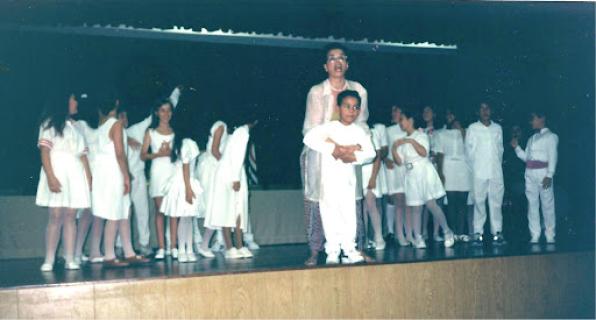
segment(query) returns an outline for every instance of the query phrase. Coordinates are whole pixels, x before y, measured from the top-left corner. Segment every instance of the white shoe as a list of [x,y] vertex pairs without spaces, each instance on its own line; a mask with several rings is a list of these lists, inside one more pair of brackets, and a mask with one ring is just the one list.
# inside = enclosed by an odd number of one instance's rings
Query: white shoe
[[248,249],[252,250],[256,250],[260,249],[260,247],[256,242],[252,241],[246,243],[248,248]]
[[330,253],[332,254],[328,254],[326,260],[326,264],[339,264],[340,260],[339,257],[339,253]]
[[469,235],[463,234],[458,237],[459,239],[459,241],[466,243],[470,241],[471,239]]
[[196,262],[198,260],[197,256],[193,253],[195,252],[190,252],[192,253],[187,253],[187,262]]
[[452,247],[455,243],[455,241],[454,234],[451,232],[445,234],[444,246],[447,248],[448,248]]
[[197,251],[199,254],[205,258],[214,258],[215,256],[211,250],[203,250],[201,246],[198,246]]
[[51,272],[53,269],[53,264],[47,263],[43,263],[40,269],[43,272]]
[[175,248],[171,250],[171,255],[172,259],[178,259],[179,253],[178,249]]
[[74,262],[67,262],[65,265],[65,269],[68,270],[79,270],[80,268],[80,264],[77,263],[73,261]]
[[238,250],[238,254],[242,256],[242,258],[252,258],[253,256],[252,252],[246,247],[244,247]]
[[94,264],[103,263],[104,259],[104,257],[95,257],[90,259],[90,263]]
[[89,257],[85,255],[82,255],[80,258],[82,262],[87,262],[89,261]]
[[398,237],[397,242],[400,245],[398,246],[404,247],[409,245],[409,241],[408,241],[404,239],[399,239]]
[[164,252],[165,256],[171,256],[172,252],[170,248],[166,249],[165,250]]
[[360,252],[354,250],[346,253],[347,257],[346,259],[342,260],[342,262],[344,262],[348,264],[353,264],[358,263],[364,261],[364,259]]
[[539,237],[532,237],[530,241],[530,244],[538,244],[539,242]]
[[444,238],[443,237],[439,235],[435,235],[433,238],[435,242],[443,242],[444,240]]
[[186,253],[184,252],[180,252],[178,255],[178,262],[183,263],[188,262],[188,257]]
[[375,242],[375,250],[379,251],[384,250],[386,246],[386,242],[382,239],[381,239]]
[[546,239],[547,244],[552,244],[556,243],[555,237],[551,237],[547,236]]
[[155,254],[154,259],[159,260],[163,260],[165,257],[165,250],[163,249],[158,249],[156,253]]
[[417,237],[414,241],[413,246],[417,249],[424,249],[426,248],[426,244],[423,237]]
[[237,249],[233,247],[233,248],[230,249],[225,251],[225,255],[224,255],[226,259],[238,259],[242,258],[242,257],[239,253]]

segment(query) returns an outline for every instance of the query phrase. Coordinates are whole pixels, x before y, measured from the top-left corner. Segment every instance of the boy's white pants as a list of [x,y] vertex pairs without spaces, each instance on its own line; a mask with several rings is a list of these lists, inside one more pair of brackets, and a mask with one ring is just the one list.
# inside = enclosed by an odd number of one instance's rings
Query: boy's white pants
[[542,183],[547,173],[547,168],[542,169],[527,169],[525,172],[525,184],[526,188],[525,192],[528,200],[528,216],[529,228],[532,238],[537,238],[541,235],[540,212],[540,204],[542,207],[542,212],[544,221],[545,235],[548,238],[554,238],[556,221],[555,212],[554,185],[551,185],[548,189],[544,189]]
[[149,246],[150,237],[149,218],[149,209],[147,185],[145,176],[143,172],[133,174],[134,179],[131,182],[131,200],[133,204],[138,235],[138,240],[140,245],[145,247]]
[[474,213],[474,233],[483,234],[485,222],[486,222],[486,203],[487,197],[490,211],[490,222],[491,232],[494,236],[497,232],[502,232],[502,204],[504,192],[504,186],[503,179],[484,179],[474,178],[473,186],[474,198],[474,204],[475,208]]
[[321,218],[326,241],[325,248],[327,255],[338,255],[342,248],[346,253],[355,250],[356,244],[356,233],[357,229],[356,214],[356,208],[354,198],[351,199],[344,199],[337,201],[326,201],[321,198],[320,205]]

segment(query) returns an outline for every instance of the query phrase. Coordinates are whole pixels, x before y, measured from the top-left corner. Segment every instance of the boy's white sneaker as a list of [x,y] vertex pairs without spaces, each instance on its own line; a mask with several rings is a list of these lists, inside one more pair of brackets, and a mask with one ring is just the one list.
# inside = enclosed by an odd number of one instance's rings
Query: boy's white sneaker
[[242,258],[252,258],[253,256],[252,252],[246,247],[244,247],[238,250],[238,254],[242,256]]
[[234,246],[233,248],[226,250],[225,254],[225,258],[228,259],[238,259],[242,258],[238,251]]

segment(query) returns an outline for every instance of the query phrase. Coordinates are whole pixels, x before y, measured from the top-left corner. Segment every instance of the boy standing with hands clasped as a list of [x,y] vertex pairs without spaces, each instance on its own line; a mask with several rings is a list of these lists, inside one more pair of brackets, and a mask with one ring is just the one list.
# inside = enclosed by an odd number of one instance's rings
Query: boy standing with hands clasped
[[360,112],[361,98],[357,91],[346,90],[338,94],[337,98],[340,120],[326,123],[312,129],[304,137],[304,144],[311,149],[321,153],[320,207],[322,223],[326,238],[325,248],[328,264],[335,264],[340,262],[341,249],[347,258],[344,263],[357,263],[363,261],[363,257],[356,249],[356,190],[357,186],[355,166],[371,161],[376,155],[370,136],[364,129],[354,123]]

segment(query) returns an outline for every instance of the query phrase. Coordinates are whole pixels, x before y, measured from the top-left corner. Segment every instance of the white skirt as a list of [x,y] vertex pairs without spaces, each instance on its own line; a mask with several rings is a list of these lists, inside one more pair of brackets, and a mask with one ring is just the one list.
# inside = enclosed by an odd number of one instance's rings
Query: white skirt
[[150,174],[149,193],[151,198],[162,197],[164,196],[164,190],[165,186],[172,175],[174,173],[175,167],[174,163],[172,163],[170,157],[161,157],[153,160],[151,165]]
[[391,195],[399,193],[404,193],[405,191],[404,187],[405,179],[405,167],[396,165],[395,163],[393,169],[386,168],[386,181],[388,194]]
[[119,220],[128,219],[129,217],[131,203],[129,194],[124,195],[124,181],[118,165],[115,159],[106,159],[106,161],[95,161],[93,172],[92,191],[92,207],[93,215],[108,220]]
[[[368,191],[368,185],[369,181],[372,176],[373,168],[373,164],[367,164],[362,166],[362,185],[363,195],[366,195]],[[383,191],[386,187],[384,189],[385,180],[381,171],[383,171],[379,170],[376,181],[376,185],[374,189],[371,190],[377,199],[383,197]]]
[[91,199],[88,182],[83,165],[79,157],[67,153],[53,152],[50,156],[54,173],[61,185],[61,193],[55,193],[51,192],[48,184],[47,177],[43,168],[41,169],[36,196],[36,205],[44,207],[59,207],[80,209],[89,208],[91,205]]
[[199,209],[199,218],[205,218],[206,213],[206,209],[208,201],[212,198],[211,184],[213,183],[213,177],[214,177],[218,162],[216,158],[209,153],[204,153],[199,157],[197,170],[198,172],[198,178],[203,190],[201,197],[203,205]]
[[404,186],[405,192],[406,204],[409,206],[420,206],[431,200],[442,198],[446,194],[439,176],[431,162],[427,159],[422,159],[412,164],[412,169],[406,169]]
[[160,209],[166,216],[177,217],[197,217],[199,214],[199,209],[203,204],[202,196],[203,190],[199,181],[192,176],[190,180],[191,188],[196,195],[191,204],[186,201],[186,190],[183,178],[181,174],[176,174],[167,184],[164,190],[164,195]]

